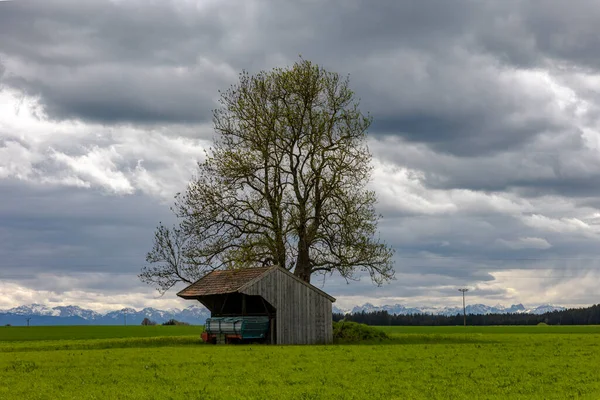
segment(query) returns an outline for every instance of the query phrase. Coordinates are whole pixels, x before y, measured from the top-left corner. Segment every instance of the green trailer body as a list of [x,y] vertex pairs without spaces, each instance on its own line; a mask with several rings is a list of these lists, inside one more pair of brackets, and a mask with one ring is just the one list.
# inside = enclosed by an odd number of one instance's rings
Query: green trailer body
[[245,340],[262,340],[266,339],[269,329],[269,317],[265,316],[242,316],[238,317],[220,317],[208,318],[205,323],[205,330],[202,337],[205,342],[216,342],[220,338],[224,338],[226,342],[232,339]]

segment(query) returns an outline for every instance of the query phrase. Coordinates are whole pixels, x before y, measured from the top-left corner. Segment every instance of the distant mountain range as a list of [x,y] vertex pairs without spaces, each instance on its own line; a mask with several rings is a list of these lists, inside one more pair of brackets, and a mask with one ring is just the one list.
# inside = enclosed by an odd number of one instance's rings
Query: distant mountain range
[[[196,325],[201,325],[205,323],[206,318],[210,317],[210,312],[205,308],[199,305],[192,305],[183,309],[177,309],[161,310],[153,308],[145,308],[138,311],[132,308],[126,308],[105,313],[100,313],[74,305],[51,307],[39,304],[31,304],[0,311],[0,326],[7,325],[21,326],[27,324],[27,318],[30,318],[30,325],[125,325],[140,325],[145,317],[159,324],[172,319]],[[380,311],[384,310],[391,314],[412,314],[423,313],[443,315],[455,315],[463,312],[462,307],[407,307],[401,304],[377,306],[366,302],[361,306],[356,306],[348,310],[343,310],[335,306],[333,308],[333,313],[354,313]],[[521,304],[505,307],[501,305],[491,306],[480,304],[466,306],[466,312],[470,314],[521,313],[541,314],[557,310],[565,310],[565,307],[550,305],[543,305],[531,308],[527,308]]]
[[[401,315],[418,314],[422,313],[449,316],[463,313],[463,307],[407,307],[400,304],[376,306],[370,303],[366,303],[361,306],[356,306],[351,309],[343,310],[334,306],[333,313],[359,313],[364,311],[366,313],[378,311],[386,311],[390,314],[397,315]],[[522,304],[518,304],[507,307],[501,305],[489,306],[482,304],[466,305],[466,314],[476,314],[480,315],[487,314],[524,313],[533,314],[543,314],[548,312],[565,310],[565,307],[552,305],[548,304],[535,307],[527,308]]]
[[182,310],[178,309],[160,310],[153,308],[145,308],[139,311],[132,308],[126,308],[105,313],[101,313],[71,305],[67,306],[48,307],[40,304],[30,304],[6,310],[0,310],[0,326],[8,324],[16,326],[27,324],[26,318],[30,318],[30,325],[125,325],[140,325],[145,317],[159,324],[172,319],[196,325],[204,324],[206,318],[210,317],[210,312],[205,308],[199,305],[192,305]]

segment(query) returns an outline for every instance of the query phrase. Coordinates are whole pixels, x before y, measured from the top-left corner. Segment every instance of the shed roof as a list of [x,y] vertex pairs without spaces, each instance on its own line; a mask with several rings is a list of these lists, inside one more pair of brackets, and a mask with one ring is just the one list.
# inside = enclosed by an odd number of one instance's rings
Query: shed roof
[[204,296],[224,294],[237,292],[247,285],[261,277],[271,270],[278,269],[285,273],[300,283],[306,285],[332,301],[336,299],[316,287],[300,279],[288,271],[277,266],[271,266],[269,267],[262,267],[227,270],[216,270],[209,273],[189,286],[177,293],[177,296],[187,299],[191,299]]
[[216,270],[209,273],[177,294],[177,296],[184,298],[192,298],[202,296],[231,293],[235,292],[247,283],[267,272],[272,267],[258,267],[256,268],[251,268],[228,270]]

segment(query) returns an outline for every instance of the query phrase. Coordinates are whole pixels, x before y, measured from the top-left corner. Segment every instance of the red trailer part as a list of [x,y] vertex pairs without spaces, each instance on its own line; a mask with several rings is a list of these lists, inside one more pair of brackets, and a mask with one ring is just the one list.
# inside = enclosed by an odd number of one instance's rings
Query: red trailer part
[[[217,335],[213,334],[209,334],[208,332],[204,332],[201,334],[201,338],[204,342],[209,343],[216,343],[217,341]],[[230,343],[233,341],[238,340],[242,340],[242,336],[241,335],[233,334],[230,335],[224,334],[220,337],[224,339],[226,343]]]

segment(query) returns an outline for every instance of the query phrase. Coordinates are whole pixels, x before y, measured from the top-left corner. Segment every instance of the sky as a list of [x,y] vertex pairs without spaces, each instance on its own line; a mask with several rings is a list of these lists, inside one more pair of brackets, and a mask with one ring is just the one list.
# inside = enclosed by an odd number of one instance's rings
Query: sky
[[213,139],[211,112],[217,107],[218,91],[235,84],[241,71],[255,72],[292,65],[301,56],[349,78],[363,110],[373,116],[368,142],[375,168],[370,186],[377,192],[380,237],[395,249],[396,280],[379,288],[366,279],[348,283],[334,276],[312,282],[337,298],[339,307],[365,303],[422,306],[458,306],[463,301],[457,289],[466,286],[470,303],[583,306],[600,303],[600,42],[596,23],[600,18],[600,3],[593,1],[516,1],[270,0],[159,0],[0,1],[0,309],[37,302],[52,306],[74,304],[101,311],[126,307],[185,307],[191,303],[176,298],[174,290],[162,296],[137,279],[158,222],[174,222],[169,208],[177,191],[183,191]]

